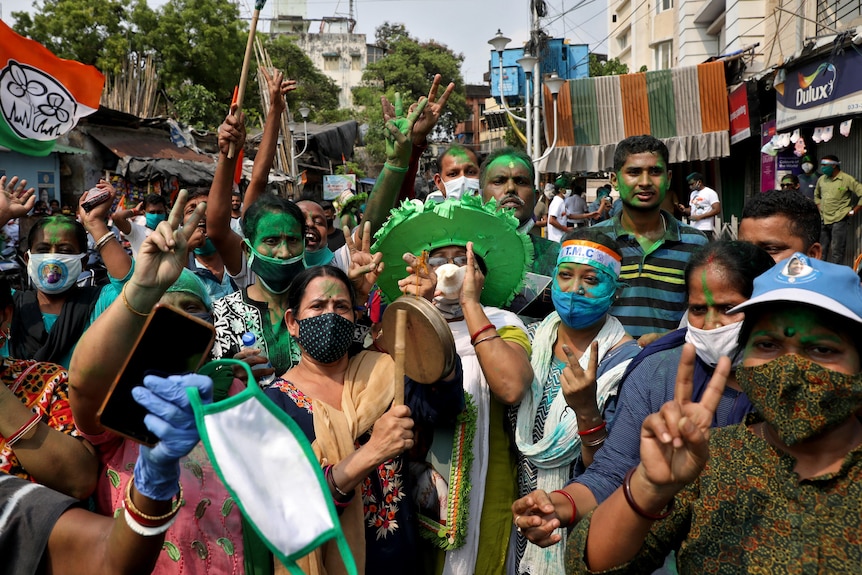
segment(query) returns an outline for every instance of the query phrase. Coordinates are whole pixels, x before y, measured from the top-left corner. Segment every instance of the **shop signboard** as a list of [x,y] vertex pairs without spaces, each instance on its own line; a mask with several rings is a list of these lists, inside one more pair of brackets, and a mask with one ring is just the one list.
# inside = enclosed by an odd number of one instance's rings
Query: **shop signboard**
[[347,190],[356,190],[356,178],[355,174],[349,174],[345,175],[324,175],[323,180],[323,198],[326,200],[336,200]]
[[737,87],[730,91],[728,98],[730,116],[730,140],[731,144],[735,144],[746,139],[751,136],[751,127],[747,91],[747,87],[745,83],[741,83]]
[[776,86],[777,100],[776,120],[778,131],[801,124],[839,116],[862,114],[862,75],[858,72],[862,64],[862,56],[855,50],[848,50],[840,54],[829,56],[827,60],[818,61],[786,69],[784,83]]

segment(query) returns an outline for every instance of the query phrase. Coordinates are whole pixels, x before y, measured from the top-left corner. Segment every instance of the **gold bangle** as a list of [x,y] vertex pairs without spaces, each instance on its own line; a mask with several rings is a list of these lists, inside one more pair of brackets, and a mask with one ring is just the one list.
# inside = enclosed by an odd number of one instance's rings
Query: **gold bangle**
[[161,522],[169,520],[176,515],[184,503],[182,483],[178,483],[179,488],[178,493],[174,496],[171,510],[166,514],[159,516],[153,516],[145,514],[139,510],[133,502],[131,496],[131,489],[135,477],[131,477],[127,483],[124,501],[125,507],[132,515],[150,522]]
[[148,313],[144,313],[137,310],[130,305],[126,297],[125,292],[126,286],[129,285],[125,283],[121,291],[121,298],[125,306],[131,313],[140,317],[146,318],[150,315]]

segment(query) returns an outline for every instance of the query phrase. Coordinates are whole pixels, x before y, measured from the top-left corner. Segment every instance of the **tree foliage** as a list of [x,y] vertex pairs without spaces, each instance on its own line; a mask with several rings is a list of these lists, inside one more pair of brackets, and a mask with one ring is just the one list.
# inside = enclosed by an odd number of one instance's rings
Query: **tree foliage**
[[[43,44],[58,56],[93,65],[108,74],[119,74],[130,53],[153,54],[163,89],[176,105],[174,110],[180,120],[194,125],[215,127],[227,111],[234,85],[238,83],[246,39],[246,25],[239,17],[238,5],[230,0],[171,0],[156,10],[150,9],[145,0],[43,0],[34,14],[14,12],[16,31]],[[201,102],[182,102],[182,97],[212,95]]]
[[129,50],[134,30],[129,19],[130,0],[43,0],[38,12],[32,15],[27,12],[12,12],[16,22],[14,29],[20,34],[40,42],[59,57],[76,60],[96,67],[105,72],[119,72],[122,68],[122,62]]
[[620,62],[618,58],[614,58],[609,60],[600,60],[594,53],[589,53],[589,73],[590,77],[606,76],[628,74],[629,70],[627,65]]
[[449,82],[455,82],[455,88],[437,125],[435,139],[444,140],[450,139],[458,122],[462,121],[468,114],[461,68],[464,57],[451,51],[448,47],[433,41],[422,42],[410,36],[403,24],[393,24],[387,22],[377,28],[375,36],[377,43],[387,49],[386,55],[378,61],[368,65],[363,75],[363,85],[353,90],[355,104],[362,110],[360,120],[369,126],[366,142],[369,155],[377,161],[382,161],[384,152],[383,141],[384,128],[380,96],[385,95],[392,102],[398,92],[403,99],[405,114],[410,104],[427,95],[435,75],[439,73],[442,77],[440,95]]

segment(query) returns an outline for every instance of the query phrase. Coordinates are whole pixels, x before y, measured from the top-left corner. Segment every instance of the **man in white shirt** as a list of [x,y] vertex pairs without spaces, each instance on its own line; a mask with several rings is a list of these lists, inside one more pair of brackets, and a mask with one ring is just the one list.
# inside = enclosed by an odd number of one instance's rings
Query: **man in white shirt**
[[[152,232],[160,222],[167,220],[167,203],[165,198],[159,194],[148,194],[142,202],[132,209],[118,210],[113,213],[112,219],[114,224],[129,243],[134,258],[144,241]],[[136,219],[143,220],[139,224]]]
[[551,201],[548,211],[547,239],[559,243],[563,235],[568,231],[563,187],[555,186],[555,195]]
[[705,234],[709,240],[715,240],[715,217],[721,213],[721,207],[718,194],[712,189],[705,186],[703,174],[694,172],[688,175],[687,179],[691,192],[689,206],[687,207],[680,204],[680,209],[688,216],[691,225]]

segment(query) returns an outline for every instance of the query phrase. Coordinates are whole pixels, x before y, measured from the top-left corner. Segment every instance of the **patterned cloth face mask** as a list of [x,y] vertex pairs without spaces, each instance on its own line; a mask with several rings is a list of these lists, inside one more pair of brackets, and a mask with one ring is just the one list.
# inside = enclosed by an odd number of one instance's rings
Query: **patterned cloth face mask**
[[353,339],[354,323],[340,315],[335,313],[328,313],[298,320],[299,331],[298,342],[305,352],[315,360],[324,364],[334,363],[346,354]]
[[762,365],[754,367],[740,366],[736,372],[737,381],[756,409],[777,432],[780,440],[787,445],[791,446],[814,437],[842,423],[852,417],[862,405],[862,374],[849,375],[830,370],[816,363],[795,354],[782,356]]

